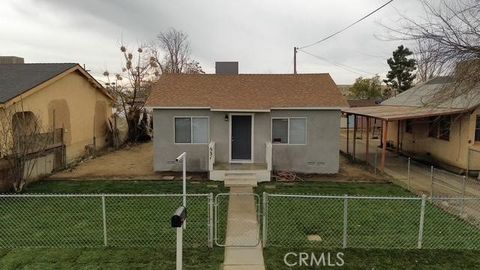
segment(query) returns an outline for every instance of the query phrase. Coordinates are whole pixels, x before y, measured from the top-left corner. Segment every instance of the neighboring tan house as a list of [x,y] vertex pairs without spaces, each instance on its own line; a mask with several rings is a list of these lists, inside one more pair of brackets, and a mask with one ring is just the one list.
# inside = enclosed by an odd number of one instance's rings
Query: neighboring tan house
[[65,153],[64,161],[68,163],[84,155],[87,148],[99,148],[105,145],[107,137],[107,119],[111,116],[113,99],[95,79],[79,65],[75,63],[23,63],[23,58],[13,57],[0,57],[0,110],[15,110],[15,114],[30,117],[36,117],[43,127],[45,132],[53,132],[57,137],[53,140],[64,145]]
[[458,88],[449,77],[438,77],[424,83],[420,83],[408,90],[383,102],[380,106],[352,108],[343,111],[348,115],[355,115],[359,117],[366,117],[383,121],[383,127],[388,126],[383,136],[387,146],[418,159],[424,159],[441,166],[468,171],[480,171],[480,88],[472,89],[466,94],[461,94],[456,97],[451,98],[449,93]]
[[174,158],[183,152],[187,152],[187,170],[192,171],[209,171],[211,180],[222,180],[247,174],[259,181],[269,181],[271,170],[282,170],[306,173],[321,173],[330,174],[337,173],[339,169],[339,140],[341,108],[349,106],[329,74],[238,74],[238,63],[217,63],[217,74],[183,75],[163,74],[154,87],[146,105],[153,109],[154,137],[154,171],[171,171],[180,169]]

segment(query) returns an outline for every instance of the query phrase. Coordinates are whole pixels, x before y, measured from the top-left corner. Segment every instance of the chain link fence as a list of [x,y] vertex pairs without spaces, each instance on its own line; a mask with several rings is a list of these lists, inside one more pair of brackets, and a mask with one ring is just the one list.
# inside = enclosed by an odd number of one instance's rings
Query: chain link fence
[[264,213],[263,224],[263,246],[289,247],[354,248],[413,249],[419,248],[434,249],[480,249],[480,198],[429,198],[425,196],[419,197],[380,197],[332,196],[271,194],[263,193],[263,204]]
[[[27,195],[0,195],[0,247],[4,248],[27,247],[98,247],[102,246],[123,247],[155,246],[162,247],[174,247],[176,242],[175,232],[170,223],[170,219],[175,210],[182,204],[182,195],[172,194],[72,194],[65,195],[52,194],[31,194]],[[188,229],[184,234],[184,245],[191,247],[213,246],[213,194],[188,194],[187,198],[188,212]]]
[[[427,194],[432,197],[480,197],[480,177],[465,176],[453,173],[439,168],[435,166],[427,165],[428,162],[418,161],[402,154],[401,152],[396,152],[396,149],[391,149],[386,152],[387,156],[384,171],[393,177],[393,182],[418,195]],[[361,161],[371,166],[375,173],[380,172],[381,149],[377,147],[380,142],[372,138],[368,148],[364,139],[362,141],[362,134],[360,129],[355,141],[356,147],[354,147],[353,133],[350,129],[349,137],[350,137],[348,148],[346,137],[347,130],[342,130],[340,142],[340,148],[342,152],[347,153],[354,160]],[[469,169],[474,171],[480,168],[476,161],[480,159],[480,151],[469,149]],[[367,156],[367,148],[369,152]]]

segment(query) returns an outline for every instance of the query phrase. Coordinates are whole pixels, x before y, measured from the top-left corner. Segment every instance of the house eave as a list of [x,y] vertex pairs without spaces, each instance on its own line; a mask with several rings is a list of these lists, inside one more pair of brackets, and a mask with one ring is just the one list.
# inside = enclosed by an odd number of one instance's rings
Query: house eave
[[155,110],[155,109],[166,110],[209,110],[215,112],[270,112],[273,110],[341,110],[349,107],[273,107],[269,109],[250,109],[228,108],[216,108],[208,107],[194,106],[190,107],[186,106],[145,106],[145,108]]
[[346,108],[348,107],[272,107],[271,110],[341,110]]
[[272,110],[268,109],[223,109],[217,108],[219,109],[211,109],[211,111],[222,112],[269,112]]
[[150,109],[155,109],[170,110],[189,109],[193,110],[194,109],[203,110],[207,109],[208,110],[212,109],[209,107],[174,107],[156,106],[145,106],[145,108]]

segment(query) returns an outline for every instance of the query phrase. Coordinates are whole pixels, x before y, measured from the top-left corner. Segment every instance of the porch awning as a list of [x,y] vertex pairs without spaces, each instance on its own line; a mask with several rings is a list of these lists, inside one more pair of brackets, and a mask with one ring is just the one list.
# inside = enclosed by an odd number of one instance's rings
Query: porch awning
[[409,119],[424,118],[433,116],[448,115],[462,113],[468,111],[468,109],[460,108],[445,108],[423,107],[401,106],[397,106],[381,105],[379,106],[360,107],[350,108],[346,108],[342,110],[343,113],[364,116],[388,121],[392,121]]

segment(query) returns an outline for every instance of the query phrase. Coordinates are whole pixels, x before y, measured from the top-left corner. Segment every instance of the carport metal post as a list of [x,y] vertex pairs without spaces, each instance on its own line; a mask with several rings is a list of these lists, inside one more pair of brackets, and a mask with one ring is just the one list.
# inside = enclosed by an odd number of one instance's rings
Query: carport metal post
[[385,120],[383,122],[383,134],[382,148],[381,161],[380,168],[381,166],[381,171],[383,172],[385,167],[386,151],[387,140],[388,130],[388,122],[389,121]]
[[366,117],[367,124],[366,127],[366,156],[365,160],[368,165],[369,159],[369,139],[370,123],[370,119],[371,121],[370,117]]
[[357,129],[357,116],[358,115],[354,114],[354,122],[353,139],[353,149],[352,154],[353,160],[355,160],[356,152],[356,145]]
[[347,135],[346,133],[347,140],[346,151],[348,157],[349,154],[349,140],[350,126],[349,116],[350,116],[347,112],[346,116],[347,118],[346,122],[347,120]]

